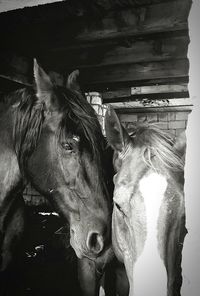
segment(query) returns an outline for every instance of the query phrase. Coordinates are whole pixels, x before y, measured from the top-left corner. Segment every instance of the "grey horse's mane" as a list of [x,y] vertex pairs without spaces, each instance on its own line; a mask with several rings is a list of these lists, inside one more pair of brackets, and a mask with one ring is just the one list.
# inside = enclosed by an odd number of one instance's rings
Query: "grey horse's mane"
[[184,162],[182,157],[179,153],[174,146],[175,142],[175,138],[167,132],[161,129],[154,123],[143,123],[135,127],[134,131],[130,135],[135,147],[135,145],[142,147],[142,153],[143,159],[149,166],[154,167],[153,161],[154,157],[159,160],[162,165],[167,168],[177,171],[182,171],[184,168]]

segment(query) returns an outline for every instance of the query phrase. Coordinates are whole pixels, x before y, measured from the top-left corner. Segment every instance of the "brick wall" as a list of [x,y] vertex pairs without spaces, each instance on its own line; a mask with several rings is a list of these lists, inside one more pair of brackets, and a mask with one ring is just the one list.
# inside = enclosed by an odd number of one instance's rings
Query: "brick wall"
[[165,111],[160,112],[152,113],[154,112],[148,113],[146,109],[142,110],[144,111],[140,110],[140,113],[124,114],[119,114],[120,121],[122,122],[125,127],[125,128],[129,129],[137,122],[141,122],[147,120],[148,122],[152,122],[157,124],[161,129],[166,130],[173,134],[173,135],[178,136],[181,132],[185,130],[187,126],[188,116],[190,112],[190,110],[180,111],[171,111],[163,112]]
[[86,93],[86,97],[88,102],[92,105],[96,113],[102,128],[103,134],[105,134],[104,125],[104,121],[105,115],[107,108],[107,106],[103,104],[102,103],[102,97],[100,93],[96,92],[88,92],[90,93]]

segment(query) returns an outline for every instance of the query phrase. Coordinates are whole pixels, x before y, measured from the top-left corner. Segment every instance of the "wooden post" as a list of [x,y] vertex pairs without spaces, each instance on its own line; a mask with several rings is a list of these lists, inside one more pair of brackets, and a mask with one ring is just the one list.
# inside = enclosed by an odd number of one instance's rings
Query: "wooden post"
[[193,3],[189,18],[189,30],[191,41],[189,48],[188,54],[190,62],[190,76],[189,91],[194,103],[194,107],[192,112],[189,116],[188,125],[186,133],[187,139],[186,164],[185,171],[185,190],[186,212],[186,226],[188,230],[188,234],[186,236],[183,248],[182,260],[183,276],[183,282],[181,294],[183,296],[195,296],[199,295],[200,287],[200,212],[200,188],[199,184],[200,168],[200,141],[199,137],[200,115],[200,83],[199,79],[200,75],[200,37],[198,29],[200,26],[199,12],[200,14],[200,4],[199,0],[194,0]]

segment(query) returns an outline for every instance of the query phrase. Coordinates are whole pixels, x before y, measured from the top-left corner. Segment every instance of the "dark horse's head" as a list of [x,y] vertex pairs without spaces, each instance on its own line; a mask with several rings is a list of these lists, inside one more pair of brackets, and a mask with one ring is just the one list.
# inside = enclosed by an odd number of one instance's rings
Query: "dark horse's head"
[[92,258],[96,257],[105,249],[109,242],[110,238],[110,203],[108,189],[108,174],[105,165],[108,165],[106,157],[106,144],[97,118],[93,109],[83,96],[77,91],[75,78],[76,74],[72,73],[68,80],[68,88],[57,87],[51,82],[50,78],[39,65],[35,61],[34,66],[34,72],[36,92],[31,89],[27,89],[18,91],[17,95],[20,99],[14,103],[16,110],[14,134],[15,138],[15,147],[18,157],[21,170],[24,175],[29,178],[32,183],[39,192],[48,198],[60,215],[66,219],[70,226],[70,242],[78,257],[86,256]]

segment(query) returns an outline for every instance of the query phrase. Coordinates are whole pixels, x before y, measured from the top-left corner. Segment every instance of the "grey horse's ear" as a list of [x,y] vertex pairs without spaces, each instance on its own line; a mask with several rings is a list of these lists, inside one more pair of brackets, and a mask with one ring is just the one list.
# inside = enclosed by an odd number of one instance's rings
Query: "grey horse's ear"
[[122,152],[126,145],[129,141],[129,136],[128,134],[121,124],[117,115],[113,108],[110,106],[109,106],[105,116],[105,126],[106,136],[108,141],[112,148],[120,152]]
[[80,86],[78,80],[79,74],[79,70],[74,70],[73,72],[68,75],[66,86],[68,88],[76,91],[81,92]]
[[53,84],[50,77],[49,76],[39,65],[36,59],[34,59],[34,67],[33,72],[34,70],[34,75],[36,90],[36,94],[38,98],[38,101],[44,104],[46,110],[48,111],[52,111],[58,109],[58,103],[55,99],[55,96],[53,96]]

